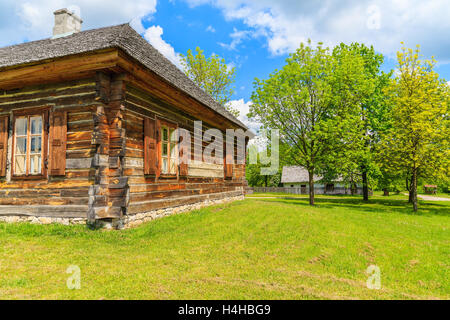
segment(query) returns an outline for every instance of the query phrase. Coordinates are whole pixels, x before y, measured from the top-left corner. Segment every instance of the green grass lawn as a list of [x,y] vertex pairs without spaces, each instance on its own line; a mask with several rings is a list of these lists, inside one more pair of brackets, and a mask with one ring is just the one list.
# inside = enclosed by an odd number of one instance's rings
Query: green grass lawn
[[428,194],[421,192],[423,193],[419,193],[419,195],[431,196],[443,198],[449,198],[450,200],[450,194],[446,193],[440,193],[432,194]]
[[[122,231],[93,231],[81,226],[13,224],[0,224],[0,299],[233,299],[420,299],[450,299],[450,204],[445,202],[420,202],[420,213],[414,214],[401,195],[389,197],[375,195],[369,204],[362,203],[359,197],[317,197],[317,205],[309,208],[306,198],[249,199],[156,220],[135,229]],[[377,265],[381,271],[381,290],[371,290],[366,287],[368,265]],[[72,264],[81,268],[81,290],[68,290],[66,284],[69,275],[65,271]]]
[[[305,198],[305,199],[309,198],[309,194],[304,194],[300,195],[296,194],[291,194],[274,192],[260,193],[256,192],[246,197],[251,198],[270,197],[293,198],[291,197],[300,198]],[[370,196],[371,199],[380,200],[384,199],[395,200],[406,200],[409,198],[403,194],[408,191],[401,192],[397,194],[392,192],[390,194],[388,197],[384,196],[382,191],[374,191],[372,196]],[[353,195],[355,196],[347,195],[317,195],[316,193],[315,198],[318,199],[343,199],[341,198],[349,199],[361,199],[362,195]]]

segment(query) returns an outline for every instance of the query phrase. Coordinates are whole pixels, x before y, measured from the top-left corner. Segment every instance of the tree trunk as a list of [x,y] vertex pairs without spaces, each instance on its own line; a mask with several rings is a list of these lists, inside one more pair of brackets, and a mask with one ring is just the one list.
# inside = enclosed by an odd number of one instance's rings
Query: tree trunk
[[386,188],[384,188],[383,191],[384,192],[383,195],[385,196],[389,196],[389,190]]
[[369,193],[368,184],[367,171],[365,167],[363,167],[362,174],[363,193],[363,201],[368,201],[369,199]]
[[268,175],[265,175],[265,186],[267,189],[268,185]]
[[356,193],[356,190],[357,188],[355,183],[351,182],[351,194],[353,197]]
[[407,173],[406,180],[406,189],[408,190],[409,196],[408,203],[413,203],[413,199],[412,184],[412,176],[410,181],[410,179],[409,178]]
[[411,187],[412,197],[413,208],[414,212],[417,212],[418,210],[417,190],[417,169],[415,168],[413,169],[412,178],[412,183]]
[[310,205],[314,205],[314,175],[313,177],[314,171],[312,170],[308,170],[309,176],[309,201]]

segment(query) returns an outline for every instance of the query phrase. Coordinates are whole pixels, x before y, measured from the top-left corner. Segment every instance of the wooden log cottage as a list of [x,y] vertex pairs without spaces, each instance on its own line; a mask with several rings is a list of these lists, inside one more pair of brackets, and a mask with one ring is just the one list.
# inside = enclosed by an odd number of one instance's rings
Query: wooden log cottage
[[[80,32],[82,19],[65,9],[56,11],[53,38],[0,48],[0,221],[30,221],[38,223],[88,223],[117,227],[136,224],[159,216],[226,200],[241,199],[247,184],[245,178],[245,163],[207,163],[203,159],[185,164],[178,162],[179,152],[171,138],[173,129],[182,128],[194,135],[194,121],[202,121],[203,129],[216,128],[224,132],[228,129],[248,130],[242,123],[195,84],[127,24]],[[243,146],[239,137],[233,143],[234,152],[239,148],[246,148],[248,133]],[[208,144],[202,141],[200,150]]]

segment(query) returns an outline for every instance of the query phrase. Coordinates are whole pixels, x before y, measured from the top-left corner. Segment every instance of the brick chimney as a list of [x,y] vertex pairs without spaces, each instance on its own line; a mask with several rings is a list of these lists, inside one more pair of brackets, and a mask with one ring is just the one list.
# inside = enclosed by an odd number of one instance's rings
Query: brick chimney
[[81,26],[82,22],[81,18],[76,15],[75,12],[70,11],[65,8],[54,12],[55,20],[55,24],[53,30],[53,38],[57,38],[67,36],[81,31]]

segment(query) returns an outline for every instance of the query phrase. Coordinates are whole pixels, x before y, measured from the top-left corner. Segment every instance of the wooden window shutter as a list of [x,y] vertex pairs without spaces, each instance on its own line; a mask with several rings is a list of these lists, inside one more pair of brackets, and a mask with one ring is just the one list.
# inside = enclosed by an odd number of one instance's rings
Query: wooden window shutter
[[156,119],[156,144],[157,148],[156,157],[156,175],[159,176],[161,172],[161,158],[162,154],[161,145],[161,121],[158,119]]
[[179,172],[180,176],[187,176],[188,174],[188,164],[186,163],[180,163],[179,168],[180,171]]
[[0,175],[1,177],[6,176],[7,153],[8,133],[8,124],[9,120],[8,116],[4,116],[0,117]]
[[156,120],[149,118],[145,118],[144,121],[144,174],[149,175],[156,175],[158,171],[158,154],[157,149],[158,145],[157,141]]
[[185,155],[183,150],[190,148],[190,142],[192,141],[184,141],[187,137],[185,134],[182,138],[181,133],[181,129],[180,128],[179,133],[179,162],[180,160],[179,169],[179,175],[182,176],[187,176],[188,174],[188,163],[184,162],[187,160],[191,160],[189,159],[183,159]]
[[226,152],[227,148],[227,144],[225,142],[224,147],[224,155],[225,153],[224,160],[224,175],[226,179],[231,179],[233,176],[233,159],[231,154],[229,154]]
[[67,111],[56,111],[52,113],[50,121],[50,144],[49,165],[50,175],[55,176],[61,176],[65,175],[66,159],[67,130]]

